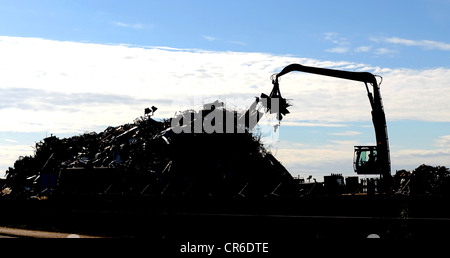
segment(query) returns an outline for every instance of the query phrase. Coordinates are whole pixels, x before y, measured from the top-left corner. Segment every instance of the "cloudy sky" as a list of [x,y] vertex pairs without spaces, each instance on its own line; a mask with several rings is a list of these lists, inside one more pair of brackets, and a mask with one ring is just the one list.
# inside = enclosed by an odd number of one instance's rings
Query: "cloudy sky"
[[[450,166],[450,26],[450,4],[449,0],[383,1],[154,1],[68,0],[64,1],[0,0],[0,176],[20,155],[32,155],[34,143],[52,134],[61,137],[68,137],[90,131],[102,131],[107,127],[131,122],[143,113],[144,108],[154,105],[158,107],[156,118],[167,118],[184,109],[200,107],[202,103],[219,99],[226,102],[229,107],[243,110],[262,92],[269,94],[272,87],[269,77],[291,63],[353,71],[366,71],[382,76],[381,92],[387,117],[393,173],[398,169],[413,169],[422,164]],[[375,145],[375,139],[365,87],[361,83],[301,73],[292,73],[282,77],[280,84],[282,95],[292,101],[291,113],[283,120],[279,131],[263,130],[267,146],[293,175],[320,177],[332,173],[341,173],[347,176],[352,175],[353,145]],[[264,123],[274,122],[268,117]]]

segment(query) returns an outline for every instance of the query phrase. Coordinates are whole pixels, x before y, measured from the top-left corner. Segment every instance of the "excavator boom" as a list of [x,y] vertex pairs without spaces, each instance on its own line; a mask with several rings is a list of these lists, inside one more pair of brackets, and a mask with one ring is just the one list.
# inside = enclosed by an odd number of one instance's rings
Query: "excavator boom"
[[333,77],[364,82],[366,83],[377,84],[376,78],[373,74],[366,72],[355,72],[345,71],[330,69],[313,67],[305,66],[298,64],[292,64],[285,67],[280,73],[276,74],[276,79],[284,75],[293,71],[297,71],[315,74]]

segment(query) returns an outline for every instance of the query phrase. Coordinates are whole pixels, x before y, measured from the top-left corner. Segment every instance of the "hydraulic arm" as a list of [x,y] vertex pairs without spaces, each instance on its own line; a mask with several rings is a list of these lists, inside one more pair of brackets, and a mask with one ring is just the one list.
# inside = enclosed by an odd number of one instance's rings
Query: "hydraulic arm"
[[[380,93],[379,85],[376,78],[373,74],[366,72],[354,72],[329,69],[304,66],[299,64],[292,64],[285,67],[280,73],[276,74],[272,77],[272,82],[274,86],[270,97],[282,97],[279,88],[278,78],[293,71],[303,72],[327,76],[363,82],[365,84],[372,111],[372,119],[375,131],[376,141],[377,141],[376,148],[377,162],[377,171],[381,174],[385,181],[389,181],[391,177],[389,146],[385,114]],[[373,89],[373,93],[370,92],[368,84],[372,85]]]

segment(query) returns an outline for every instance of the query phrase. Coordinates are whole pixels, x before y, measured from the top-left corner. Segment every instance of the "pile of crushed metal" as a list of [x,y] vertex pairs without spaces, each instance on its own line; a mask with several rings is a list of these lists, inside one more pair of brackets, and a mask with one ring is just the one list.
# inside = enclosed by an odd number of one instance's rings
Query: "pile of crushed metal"
[[[128,124],[109,128],[99,133],[94,132],[62,139],[52,135],[37,143],[34,156],[20,157],[6,173],[7,178],[1,194],[10,198],[50,198],[56,196],[97,195],[158,196],[239,197],[291,196],[295,192],[293,179],[286,169],[265,149],[259,138],[247,130],[240,133],[174,133],[170,119],[158,121],[151,117],[156,108],[151,109],[146,109],[145,115]],[[210,109],[200,111],[184,111],[191,113],[193,118],[206,118]],[[235,111],[229,111],[223,108],[223,112],[230,112],[235,116],[240,115]]]

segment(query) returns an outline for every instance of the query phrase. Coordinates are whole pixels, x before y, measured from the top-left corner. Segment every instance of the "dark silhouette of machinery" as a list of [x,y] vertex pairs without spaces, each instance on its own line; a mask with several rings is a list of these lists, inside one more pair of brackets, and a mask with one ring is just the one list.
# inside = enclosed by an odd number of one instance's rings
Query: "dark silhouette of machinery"
[[[279,77],[291,72],[296,71],[334,77],[363,82],[365,84],[370,104],[372,109],[371,113],[376,137],[376,146],[354,146],[354,171],[358,174],[379,174],[381,177],[381,188],[382,192],[388,193],[392,182],[390,159],[389,146],[385,114],[380,93],[379,85],[375,75],[367,72],[354,72],[305,66],[298,64],[292,64],[287,66],[279,73],[272,76],[272,82],[274,86],[272,92],[268,98],[279,98],[282,100],[279,88]],[[279,115],[278,117],[281,121],[282,115],[288,114],[286,102],[280,101]],[[373,93],[370,92],[368,84],[372,85]]]

